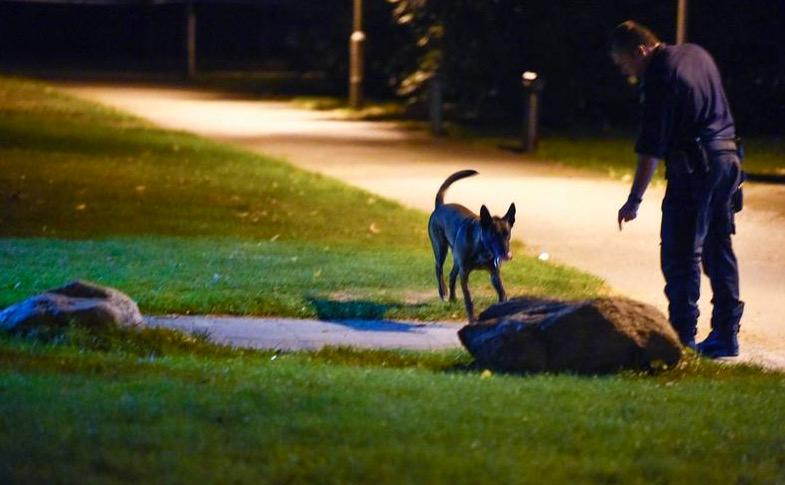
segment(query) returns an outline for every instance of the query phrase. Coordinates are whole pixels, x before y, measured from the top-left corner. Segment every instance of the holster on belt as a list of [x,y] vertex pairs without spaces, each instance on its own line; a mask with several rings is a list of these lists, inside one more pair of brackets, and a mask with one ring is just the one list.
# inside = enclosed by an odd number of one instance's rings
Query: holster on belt
[[[666,163],[666,178],[694,175],[702,176],[708,173],[711,169],[713,156],[721,152],[736,152],[740,162],[744,160],[744,150],[739,137],[732,139],[724,139],[702,140],[698,138],[690,138],[682,140],[677,144],[675,149],[668,153],[665,159]],[[735,213],[743,209],[743,185],[747,175],[742,170],[739,184],[731,198],[731,207]]]
[[704,175],[710,171],[710,162],[709,153],[705,144],[700,138],[686,138],[677,143],[675,149],[667,154],[665,159],[666,165],[666,178],[677,177],[696,174],[697,175]]

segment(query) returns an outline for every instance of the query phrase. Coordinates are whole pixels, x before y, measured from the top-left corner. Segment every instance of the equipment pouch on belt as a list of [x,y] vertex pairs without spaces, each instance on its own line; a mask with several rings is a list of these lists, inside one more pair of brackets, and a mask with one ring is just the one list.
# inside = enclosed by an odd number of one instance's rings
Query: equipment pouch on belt
[[684,140],[678,144],[677,148],[669,153],[666,157],[666,177],[676,177],[695,174],[700,175],[704,175],[709,172],[710,166],[709,154],[698,137]]

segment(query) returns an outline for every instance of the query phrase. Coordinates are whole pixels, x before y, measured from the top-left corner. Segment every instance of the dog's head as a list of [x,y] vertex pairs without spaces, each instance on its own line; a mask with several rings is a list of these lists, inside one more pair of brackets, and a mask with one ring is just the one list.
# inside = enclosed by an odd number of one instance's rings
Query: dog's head
[[493,266],[498,268],[502,261],[506,261],[512,258],[510,247],[511,229],[514,224],[516,211],[514,202],[503,217],[492,216],[485,205],[482,206],[480,212],[480,224],[483,243],[491,254]]

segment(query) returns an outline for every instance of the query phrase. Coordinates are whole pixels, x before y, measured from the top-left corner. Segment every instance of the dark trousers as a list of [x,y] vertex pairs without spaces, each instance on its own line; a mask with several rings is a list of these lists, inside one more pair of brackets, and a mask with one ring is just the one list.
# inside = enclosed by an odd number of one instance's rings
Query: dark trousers
[[679,176],[669,176],[662,208],[661,243],[661,268],[666,281],[665,293],[669,301],[669,317],[672,325],[684,342],[695,337],[699,312],[697,304],[700,294],[701,264],[711,283],[713,295],[712,329],[722,332],[737,332],[744,305],[739,299],[739,278],[737,261],[731,244],[731,234],[735,233],[734,214],[731,204],[731,198],[740,181],[741,174],[739,158],[732,152],[712,153],[711,170],[706,174],[687,174]]

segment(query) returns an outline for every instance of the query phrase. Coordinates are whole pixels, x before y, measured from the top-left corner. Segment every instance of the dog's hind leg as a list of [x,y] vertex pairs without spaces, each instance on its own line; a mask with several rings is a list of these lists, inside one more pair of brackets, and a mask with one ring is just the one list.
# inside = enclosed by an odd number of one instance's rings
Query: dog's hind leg
[[433,250],[435,258],[435,271],[440,299],[445,301],[446,295],[446,287],[443,274],[443,267],[446,259],[449,245],[446,238],[443,234],[435,233],[437,231],[429,230],[429,236],[431,240]]
[[501,278],[501,277],[499,272],[497,268],[496,270],[491,272],[491,282],[497,293],[499,302],[505,302],[507,299],[506,294]]
[[456,284],[456,280],[459,273],[459,267],[457,263],[453,263],[453,266],[449,276],[449,301],[453,303],[456,299],[455,290]]

